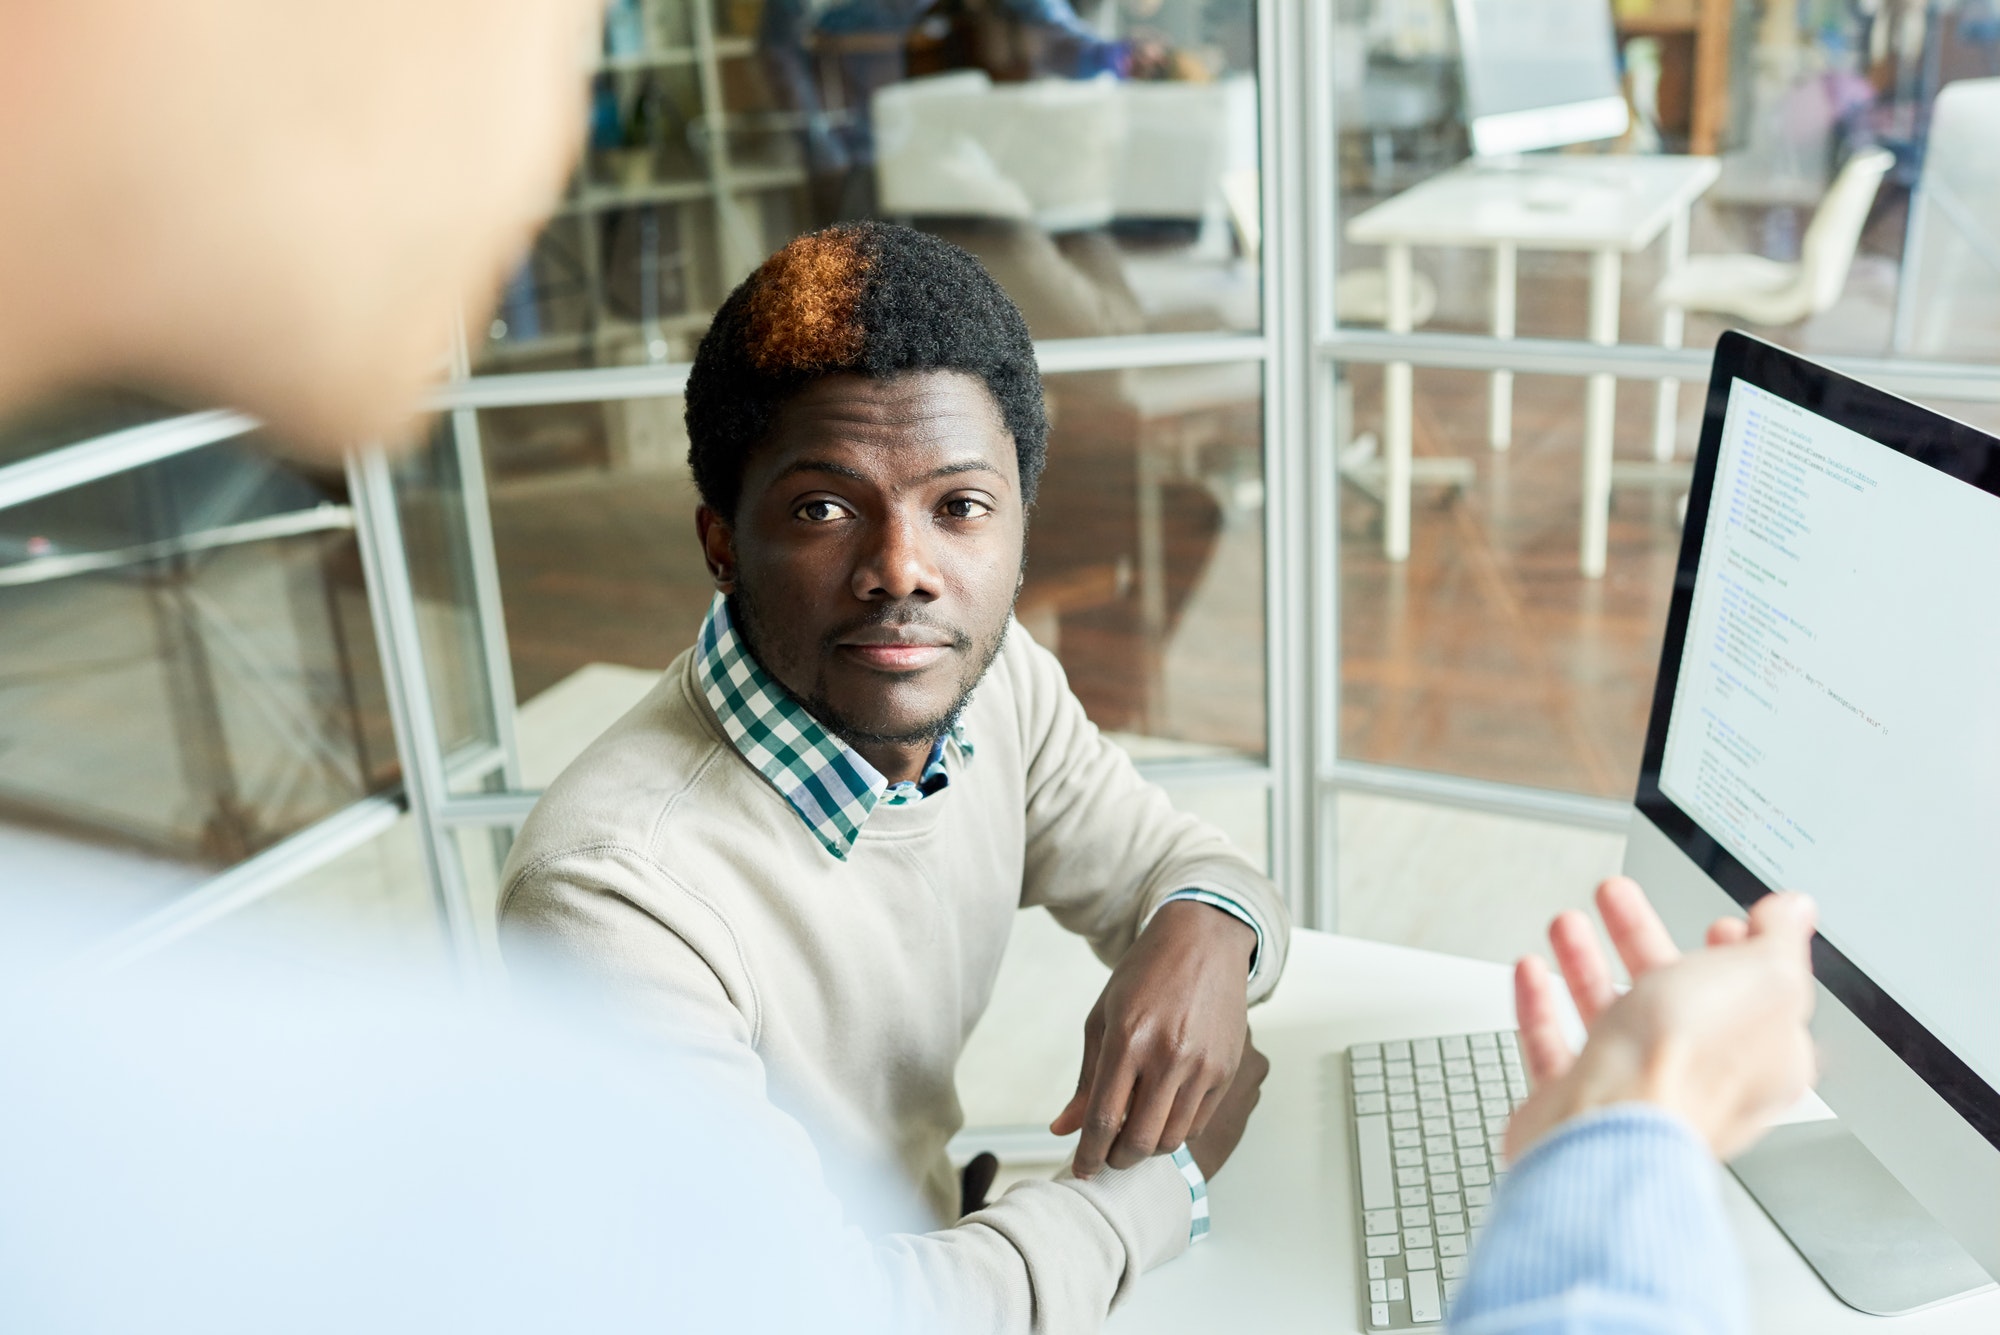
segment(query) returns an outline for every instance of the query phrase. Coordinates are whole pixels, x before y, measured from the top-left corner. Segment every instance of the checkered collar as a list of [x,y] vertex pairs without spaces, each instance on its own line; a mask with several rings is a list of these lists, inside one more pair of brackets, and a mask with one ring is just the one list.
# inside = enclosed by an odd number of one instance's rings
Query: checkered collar
[[[912,801],[950,782],[942,763],[942,740],[917,784],[891,785],[871,764],[824,727],[758,663],[736,631],[727,597],[717,594],[705,618],[697,642],[697,673],[706,699],[735,749],[776,788],[822,846],[844,861],[875,807]],[[956,723],[949,737],[965,758],[974,752]]]

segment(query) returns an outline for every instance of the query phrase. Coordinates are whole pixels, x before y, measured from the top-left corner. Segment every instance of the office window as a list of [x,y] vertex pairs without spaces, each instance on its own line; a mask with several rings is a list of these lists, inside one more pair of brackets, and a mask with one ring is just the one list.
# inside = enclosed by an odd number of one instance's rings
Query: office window
[[[1341,0],[1333,44],[1338,119],[1335,318],[1352,330],[1487,336],[1498,368],[1509,338],[1705,349],[1733,326],[1814,356],[1999,361],[2000,246],[1990,225],[1997,184],[1988,150],[1999,116],[2000,27],[1982,6],[1908,8],[1676,0],[1538,0],[1465,35],[1459,17],[1492,10],[1481,0]],[[1701,409],[1703,372],[1676,388],[1587,357],[1534,376],[1426,364],[1418,351],[1412,369],[1355,361],[1337,368],[1341,559],[1341,757],[1621,800],[1633,789]],[[1395,515],[1391,459],[1413,459],[1408,528]],[[1592,92],[1608,92],[1623,132],[1605,126]]]
[[1257,138],[1253,0],[1060,0],[1052,5],[831,4],[812,0],[612,0],[593,84],[587,147],[561,207],[484,330],[473,331],[476,359],[489,371],[688,360],[715,307],[734,284],[792,235],[838,221],[877,216],[909,222],[965,246],[985,262],[1020,304],[1037,339],[1258,327],[1258,280],[1240,242],[1255,227]]

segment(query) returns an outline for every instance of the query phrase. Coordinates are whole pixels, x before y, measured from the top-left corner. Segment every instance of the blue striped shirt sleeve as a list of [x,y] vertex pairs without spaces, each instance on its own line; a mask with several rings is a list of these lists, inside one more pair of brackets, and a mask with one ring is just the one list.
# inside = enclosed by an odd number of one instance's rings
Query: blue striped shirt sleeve
[[1635,1102],[1576,1118],[1535,1147],[1508,1176],[1450,1314],[1451,1335],[1748,1335],[1748,1306],[1742,1264],[1723,1211],[1720,1174],[1706,1145],[1686,1123],[1655,1107]]

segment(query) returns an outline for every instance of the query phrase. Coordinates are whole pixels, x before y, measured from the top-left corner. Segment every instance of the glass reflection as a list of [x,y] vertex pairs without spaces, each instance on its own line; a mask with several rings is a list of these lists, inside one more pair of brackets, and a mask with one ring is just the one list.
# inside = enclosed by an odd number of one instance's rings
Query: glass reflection
[[1255,245],[1256,135],[1253,0],[613,0],[594,82],[586,159],[558,215],[506,290],[481,351],[485,370],[688,359],[713,310],[732,285],[791,235],[833,222],[869,216],[907,220],[973,249],[1018,300],[1037,338],[1257,327]]

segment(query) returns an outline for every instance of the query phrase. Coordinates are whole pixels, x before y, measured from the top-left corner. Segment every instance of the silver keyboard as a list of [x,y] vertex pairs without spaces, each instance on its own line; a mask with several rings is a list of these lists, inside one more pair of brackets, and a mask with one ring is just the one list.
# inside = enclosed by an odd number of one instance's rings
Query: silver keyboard
[[1504,1169],[1502,1155],[1507,1118],[1529,1093],[1513,1032],[1491,1032],[1355,1045],[1347,1049],[1346,1076],[1356,1168],[1363,1319],[1368,1330],[1409,1330],[1440,1324],[1467,1268],[1469,1249],[1483,1228]]

